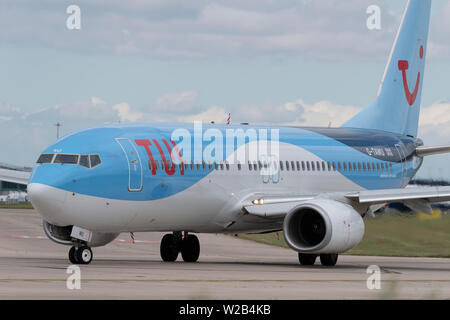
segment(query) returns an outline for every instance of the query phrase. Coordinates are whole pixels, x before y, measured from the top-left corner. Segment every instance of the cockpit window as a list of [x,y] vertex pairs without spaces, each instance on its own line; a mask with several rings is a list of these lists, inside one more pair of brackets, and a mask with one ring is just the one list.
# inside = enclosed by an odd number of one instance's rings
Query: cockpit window
[[100,155],[90,155],[90,160],[91,168],[93,168],[101,164],[101,160],[99,156]]
[[101,159],[99,155],[95,154],[88,155],[68,154],[41,154],[37,161],[38,164],[46,163],[63,164],[71,164],[78,165],[82,166],[86,168],[93,168],[101,164]]
[[41,154],[37,161],[37,163],[41,164],[46,163],[51,163],[53,158],[54,154]]
[[68,154],[57,154],[55,158],[54,163],[69,164],[77,164],[78,162],[78,155]]
[[81,155],[80,158],[79,164],[84,167],[89,168],[90,168],[89,157],[88,155]]

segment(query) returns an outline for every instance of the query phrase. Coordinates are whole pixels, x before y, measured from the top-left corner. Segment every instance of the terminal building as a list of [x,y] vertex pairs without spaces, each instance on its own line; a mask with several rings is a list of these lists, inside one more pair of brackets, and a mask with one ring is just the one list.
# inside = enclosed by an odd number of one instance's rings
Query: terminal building
[[28,177],[33,168],[27,167],[23,167],[1,163],[0,164],[0,195],[8,193],[11,191],[22,191],[26,192],[26,184],[21,183],[17,183],[10,181],[6,181],[2,179],[2,176],[7,173],[13,171],[19,176]]

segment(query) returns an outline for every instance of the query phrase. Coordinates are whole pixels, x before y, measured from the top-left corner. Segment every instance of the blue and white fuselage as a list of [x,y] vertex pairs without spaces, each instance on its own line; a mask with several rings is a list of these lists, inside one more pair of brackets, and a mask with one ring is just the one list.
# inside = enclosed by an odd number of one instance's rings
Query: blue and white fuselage
[[[35,166],[30,181],[29,188],[34,204],[48,222],[60,225],[76,225],[90,230],[106,232],[186,230],[196,232],[254,232],[281,229],[280,223],[258,221],[254,223],[242,214],[242,202],[257,194],[283,195],[397,188],[404,187],[414,175],[422,163],[422,158],[415,156],[415,148],[422,144],[419,139],[373,130],[338,128],[305,128],[279,127],[279,163],[275,179],[268,179],[261,174],[260,159],[239,164],[228,159],[234,159],[238,149],[246,146],[233,146],[234,153],[226,154],[215,163],[183,161],[183,165],[171,163],[173,173],[162,167],[171,158],[170,150],[164,145],[164,141],[171,141],[172,132],[182,127],[194,135],[193,125],[145,124],[121,124],[86,130],[67,136],[45,150],[42,154],[55,155],[77,155],[77,163],[42,163]],[[156,163],[161,164],[153,173],[150,159],[145,148],[135,143],[140,140],[157,141],[163,150],[163,158],[154,142],[149,148]],[[204,129],[212,128],[222,131],[240,129],[273,130],[273,127],[209,125]],[[101,160],[100,164],[92,168],[79,165],[81,155],[98,155]],[[41,208],[38,192],[55,199]],[[133,160],[130,153],[137,154]],[[203,143],[205,149],[209,143]]]

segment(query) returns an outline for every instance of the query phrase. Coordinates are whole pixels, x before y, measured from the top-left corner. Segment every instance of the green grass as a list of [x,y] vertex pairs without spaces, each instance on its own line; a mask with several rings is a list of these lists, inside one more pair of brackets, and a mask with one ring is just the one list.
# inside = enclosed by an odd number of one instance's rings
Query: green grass
[[10,204],[6,204],[0,203],[0,209],[33,209],[31,203],[26,203]]
[[[441,257],[450,258],[450,215],[444,215],[439,218],[433,219],[420,220],[417,216],[394,216],[382,215],[372,219],[364,219],[366,228],[363,240],[354,248],[346,254],[353,255],[384,256],[432,257]],[[276,233],[257,235],[239,235],[239,237],[264,243],[288,248],[281,231],[278,238]]]

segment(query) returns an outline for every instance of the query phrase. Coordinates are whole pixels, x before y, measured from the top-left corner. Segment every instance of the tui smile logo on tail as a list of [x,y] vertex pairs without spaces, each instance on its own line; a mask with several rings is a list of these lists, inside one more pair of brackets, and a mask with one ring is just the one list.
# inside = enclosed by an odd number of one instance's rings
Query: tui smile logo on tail
[[[416,83],[415,87],[413,92],[411,93],[408,86],[406,71],[409,67],[409,64],[407,60],[399,60],[398,63],[398,67],[402,72],[404,89],[405,91],[406,98],[410,106],[412,106],[413,105],[415,101],[417,96],[420,83],[420,72],[418,72]],[[422,45],[420,48],[420,59],[423,59],[424,53],[424,49]]]

